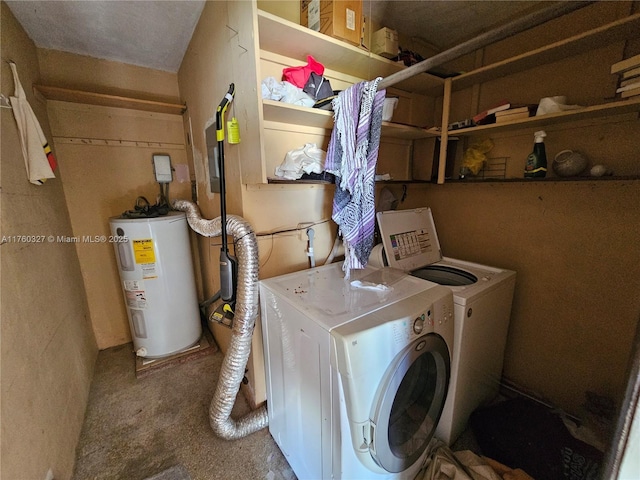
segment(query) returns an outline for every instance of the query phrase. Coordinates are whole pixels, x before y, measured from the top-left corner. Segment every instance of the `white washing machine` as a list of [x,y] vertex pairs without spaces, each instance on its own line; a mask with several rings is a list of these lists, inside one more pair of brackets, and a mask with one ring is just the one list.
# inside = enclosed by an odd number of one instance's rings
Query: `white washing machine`
[[429,281],[448,286],[453,291],[455,318],[455,337],[453,347],[452,372],[446,404],[435,435],[450,446],[465,429],[470,415],[477,407],[494,399],[498,392],[502,374],[503,362],[515,286],[516,272],[445,257],[442,255],[431,211],[428,207],[408,210],[378,212],[376,217],[383,243],[375,246],[369,261],[372,266],[389,265]]
[[346,280],[338,263],[260,281],[260,299],[267,386],[267,405],[270,431],[299,480],[340,479],[413,479],[420,468],[441,413],[447,393],[453,337],[453,298],[450,289],[408,275],[393,268],[352,270],[350,280]]

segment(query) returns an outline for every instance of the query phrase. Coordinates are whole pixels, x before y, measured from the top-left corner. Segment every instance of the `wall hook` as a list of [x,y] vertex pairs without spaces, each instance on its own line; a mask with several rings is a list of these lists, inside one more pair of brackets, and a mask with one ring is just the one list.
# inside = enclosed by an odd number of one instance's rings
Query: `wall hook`
[[[225,25],[228,29],[232,31],[234,33],[233,37],[238,36],[239,32],[233,28],[228,25]],[[243,53],[247,53],[248,51],[246,48],[238,44],[238,45],[243,51]]]
[[0,106],[1,108],[5,108],[12,109],[12,107],[9,100],[4,94],[0,94]]

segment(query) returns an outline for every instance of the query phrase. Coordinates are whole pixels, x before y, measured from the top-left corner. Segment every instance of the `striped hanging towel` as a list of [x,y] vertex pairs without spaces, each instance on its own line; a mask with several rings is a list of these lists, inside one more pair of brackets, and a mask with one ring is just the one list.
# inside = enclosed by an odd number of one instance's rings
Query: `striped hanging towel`
[[15,93],[10,99],[12,109],[17,125],[28,178],[32,184],[41,185],[49,178],[55,178],[53,171],[56,167],[56,161],[36,116],[27,100],[26,95],[19,79],[15,63],[9,62],[13,74]]
[[381,78],[368,82],[361,82],[343,91],[333,100],[334,126],[328,148],[325,166],[326,171],[336,176],[336,186],[333,203],[332,219],[338,224],[345,248],[345,260],[343,266],[346,278],[349,278],[351,269],[361,269],[365,267],[373,245],[375,224],[375,173],[379,147],[385,90],[378,91],[377,86]]

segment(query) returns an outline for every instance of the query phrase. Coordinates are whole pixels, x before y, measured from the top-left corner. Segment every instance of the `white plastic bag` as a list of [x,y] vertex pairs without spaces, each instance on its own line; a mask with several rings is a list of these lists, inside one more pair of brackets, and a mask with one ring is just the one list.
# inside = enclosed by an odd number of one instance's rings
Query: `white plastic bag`
[[540,100],[536,113],[536,116],[539,116],[552,113],[556,113],[571,110],[576,110],[584,107],[577,105],[567,105],[566,102],[567,99],[566,96],[556,96],[552,97],[545,97]]
[[286,81],[279,81],[272,77],[266,77],[261,84],[261,88],[262,98],[307,107],[313,107],[315,100],[301,89]]
[[326,156],[326,152],[318,148],[316,144],[305,144],[303,147],[289,151],[285,156],[283,163],[274,170],[276,176],[291,180],[296,180],[302,177],[303,174],[315,173],[319,174],[324,171],[324,165]]

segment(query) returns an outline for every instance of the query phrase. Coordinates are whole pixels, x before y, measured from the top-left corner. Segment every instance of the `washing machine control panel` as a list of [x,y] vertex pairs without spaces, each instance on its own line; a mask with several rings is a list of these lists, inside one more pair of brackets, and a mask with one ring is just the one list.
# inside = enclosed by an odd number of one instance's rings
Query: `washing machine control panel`
[[451,305],[447,303],[443,303],[442,308],[442,317],[440,320],[440,324],[454,321],[454,314],[453,305]]

